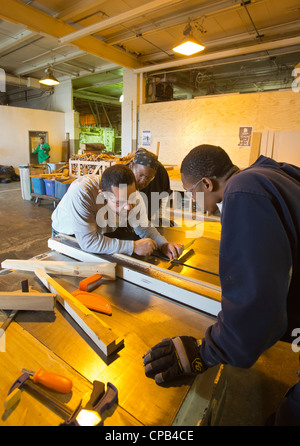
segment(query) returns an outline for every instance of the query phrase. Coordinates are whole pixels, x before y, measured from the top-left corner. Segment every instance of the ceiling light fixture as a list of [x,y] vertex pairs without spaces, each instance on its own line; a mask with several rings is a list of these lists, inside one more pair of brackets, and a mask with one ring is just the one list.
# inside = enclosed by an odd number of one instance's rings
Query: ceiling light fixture
[[48,68],[44,71],[46,72],[46,76],[43,79],[39,80],[40,83],[44,85],[51,86],[57,85],[60,83],[55,77],[53,74],[52,69]]
[[189,20],[189,22],[184,29],[183,33],[185,37],[184,41],[179,45],[173,48],[173,51],[180,54],[186,55],[188,56],[199,52],[205,49],[205,46],[202,45],[193,37],[192,32],[192,28]]

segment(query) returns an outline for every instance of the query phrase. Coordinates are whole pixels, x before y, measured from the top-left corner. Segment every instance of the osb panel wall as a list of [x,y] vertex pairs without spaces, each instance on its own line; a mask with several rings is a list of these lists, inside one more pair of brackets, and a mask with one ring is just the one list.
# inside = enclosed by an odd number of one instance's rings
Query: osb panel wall
[[197,99],[146,104],[140,105],[139,128],[139,146],[142,146],[142,130],[151,130],[151,145],[147,148],[153,152],[157,151],[157,145],[159,141],[159,160],[165,164],[180,164],[184,156],[195,146],[205,143],[219,145],[227,151],[234,163],[241,167],[245,167],[249,165],[250,147],[238,147],[239,139],[239,126],[253,126],[253,132],[272,131],[298,131],[300,127],[300,94],[292,91],[278,91],[261,93],[224,95],[212,97],[202,97]]

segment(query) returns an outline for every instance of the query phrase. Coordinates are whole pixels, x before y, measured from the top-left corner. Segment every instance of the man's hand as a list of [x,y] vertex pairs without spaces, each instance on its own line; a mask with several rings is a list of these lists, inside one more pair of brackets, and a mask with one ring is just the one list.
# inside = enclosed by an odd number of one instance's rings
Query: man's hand
[[134,253],[138,255],[143,256],[151,255],[154,250],[157,249],[157,243],[153,240],[150,238],[145,238],[135,241],[134,242]]
[[209,367],[201,360],[198,341],[194,338],[190,336],[180,336],[178,337],[164,339],[148,351],[144,357],[143,360],[145,367],[145,373],[147,377],[154,377],[157,384],[165,383],[184,375],[193,375],[202,373]]
[[161,249],[162,253],[171,260],[173,259],[177,259],[182,254],[184,247],[182,244],[171,243],[167,243],[163,245],[162,244]]

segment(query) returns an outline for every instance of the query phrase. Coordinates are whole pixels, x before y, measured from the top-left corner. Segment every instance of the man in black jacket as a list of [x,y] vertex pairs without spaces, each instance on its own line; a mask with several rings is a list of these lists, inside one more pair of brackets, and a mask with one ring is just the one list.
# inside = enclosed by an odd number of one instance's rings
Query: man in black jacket
[[[203,372],[208,368],[221,363],[244,368],[251,367],[263,352],[280,340],[292,342],[300,331],[300,168],[286,163],[280,163],[262,156],[250,167],[241,171],[232,162],[224,150],[219,147],[207,145],[202,145],[193,149],[182,162],[181,171],[183,187],[196,200],[199,192],[204,194],[205,209],[210,212],[215,212],[218,206],[221,211],[221,222],[222,226],[219,259],[219,272],[222,291],[221,310],[215,323],[208,328],[203,339],[199,340],[189,336],[179,336],[164,340],[148,351],[144,358],[146,376],[154,377],[158,384],[164,383],[185,374],[194,374]],[[300,423],[300,381],[289,395],[291,417],[295,424]]]

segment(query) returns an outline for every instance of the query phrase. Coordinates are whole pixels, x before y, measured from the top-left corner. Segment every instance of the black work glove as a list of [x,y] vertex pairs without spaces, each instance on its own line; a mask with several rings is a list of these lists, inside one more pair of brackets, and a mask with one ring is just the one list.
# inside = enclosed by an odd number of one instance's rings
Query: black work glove
[[162,384],[184,375],[193,375],[203,373],[208,367],[202,360],[200,356],[199,343],[194,337],[188,336],[181,336],[177,337],[164,339],[148,351],[144,357],[143,360],[145,367],[145,373],[147,377],[154,377],[157,384]]

